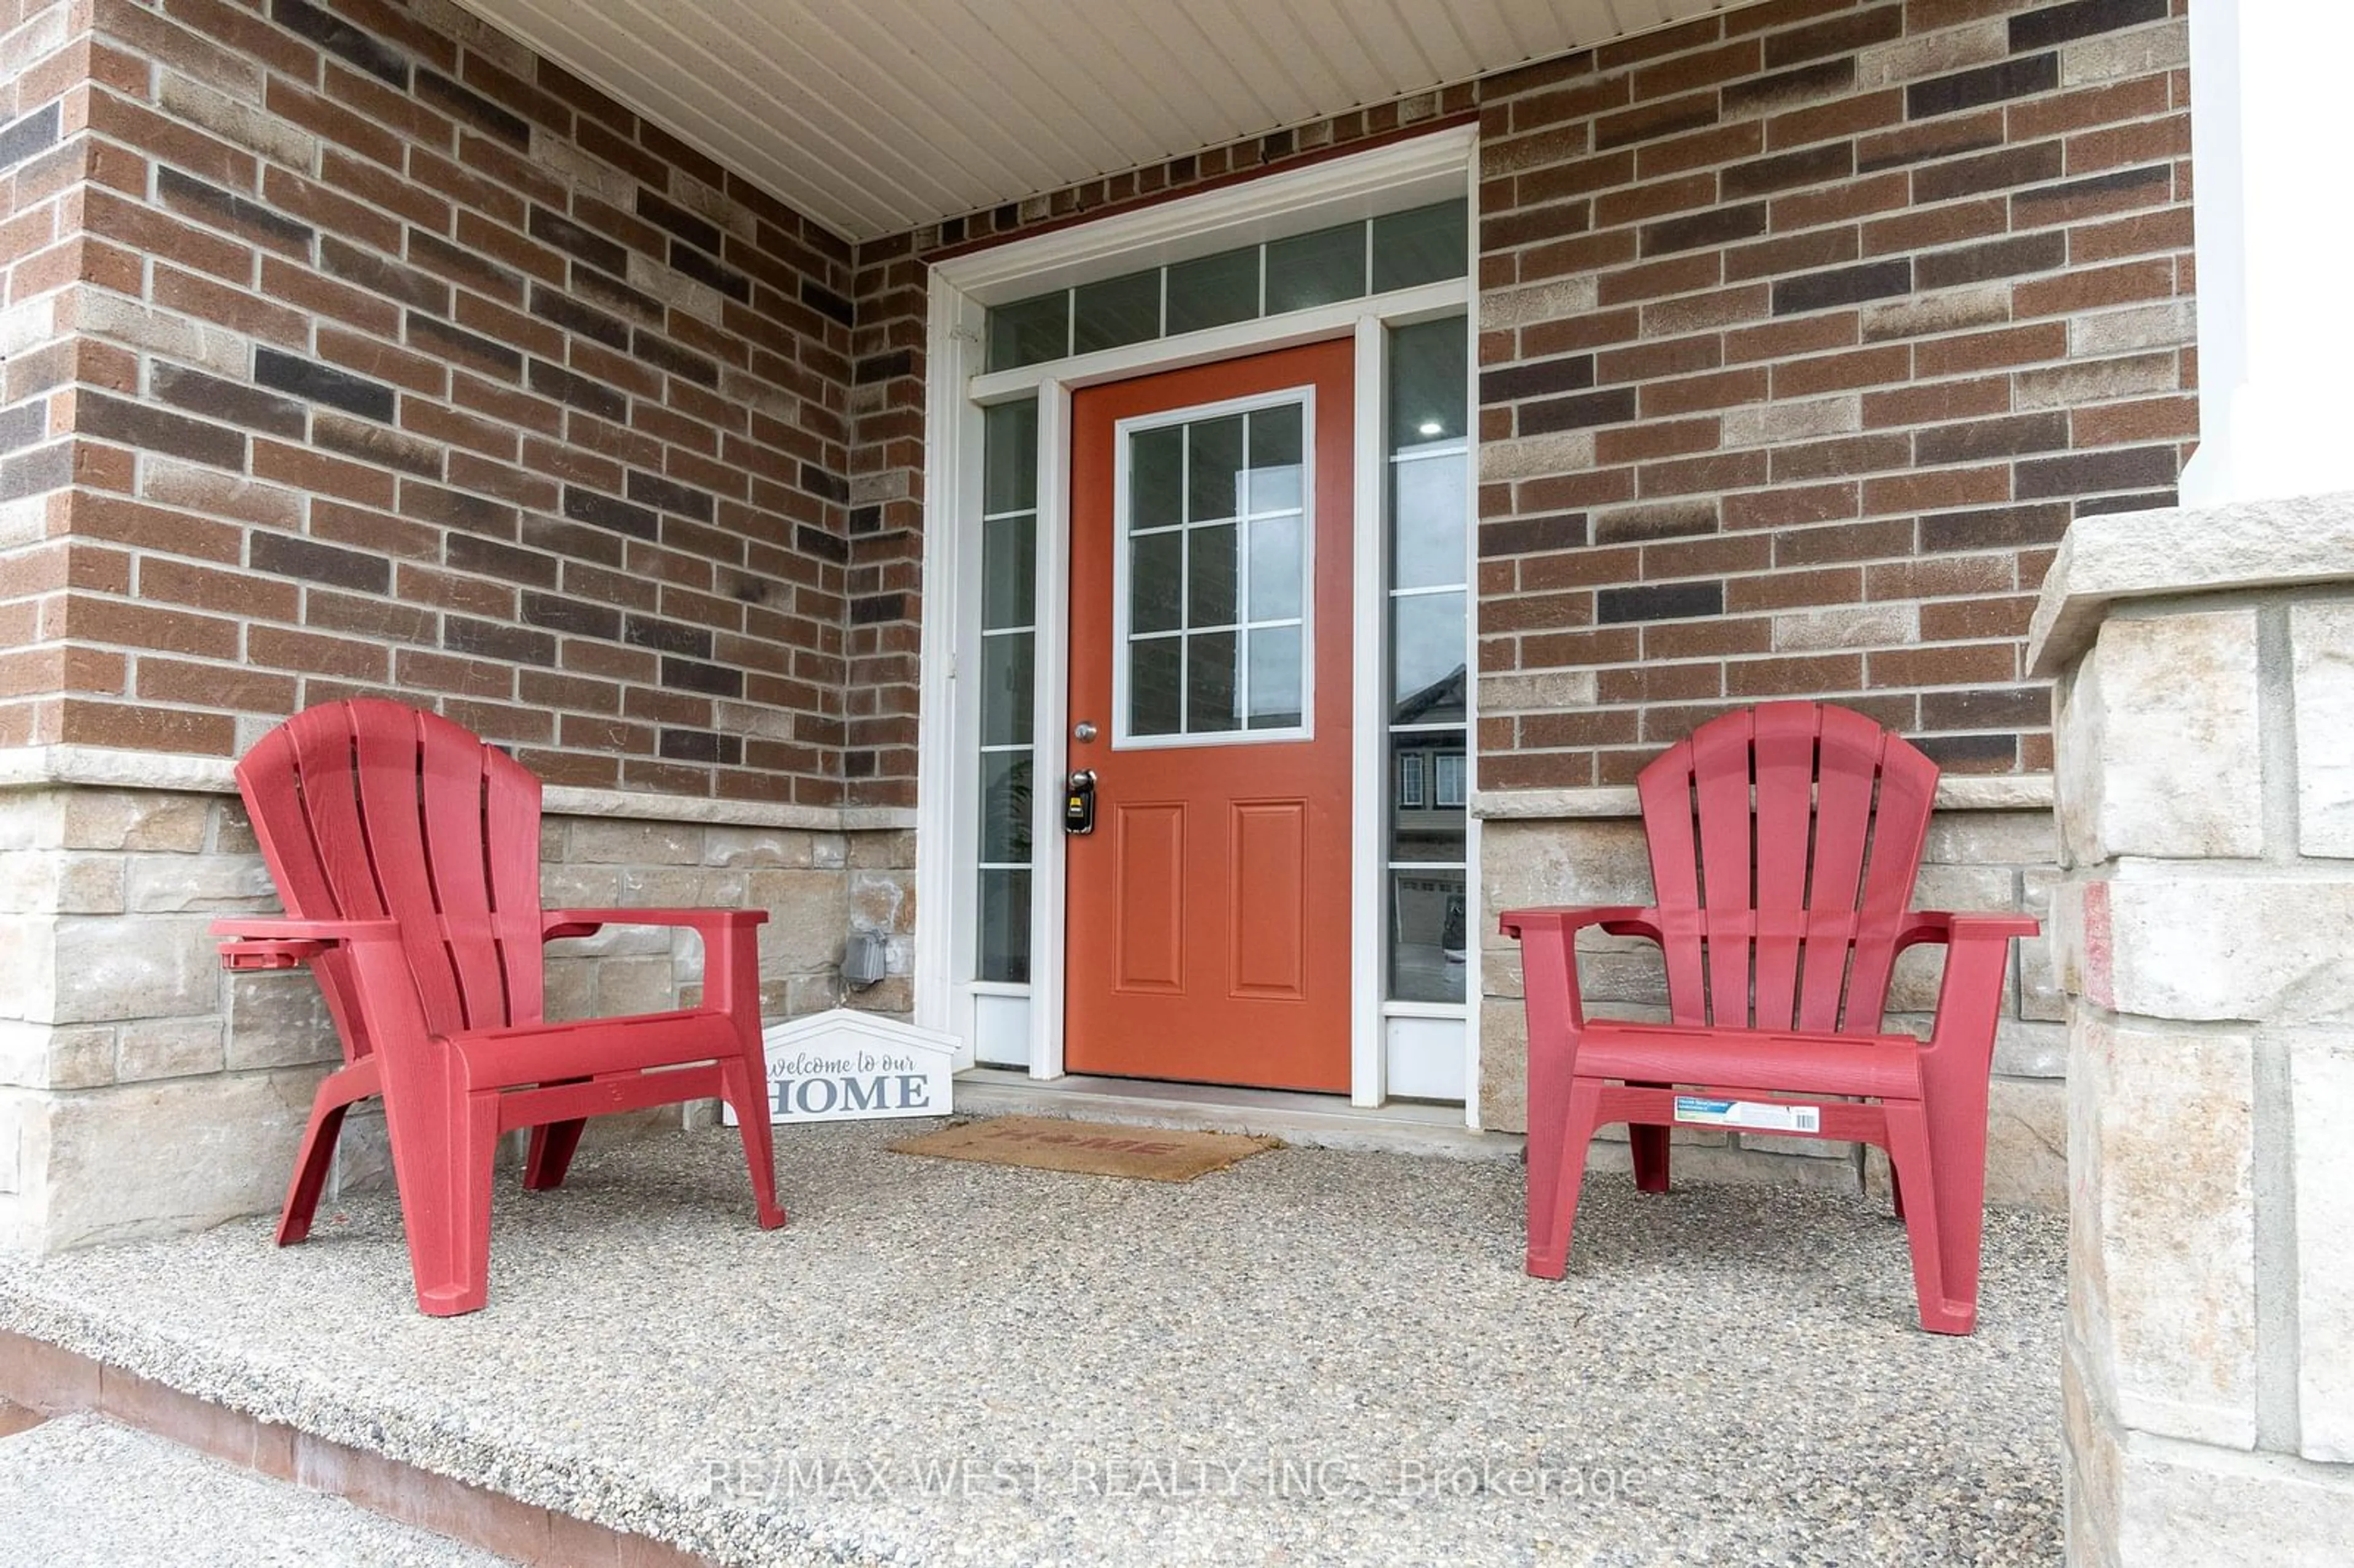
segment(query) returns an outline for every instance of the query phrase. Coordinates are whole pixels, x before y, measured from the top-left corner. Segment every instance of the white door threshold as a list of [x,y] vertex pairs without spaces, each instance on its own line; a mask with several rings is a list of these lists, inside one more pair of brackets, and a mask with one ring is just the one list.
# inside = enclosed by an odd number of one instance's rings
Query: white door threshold
[[975,1067],[960,1072],[954,1079],[954,1108],[959,1115],[1034,1115],[1132,1125],[1269,1135],[1295,1145],[1469,1160],[1512,1160],[1520,1159],[1525,1139],[1519,1135],[1477,1131],[1465,1128],[1460,1106],[1395,1102],[1378,1107],[1359,1107],[1336,1096],[1080,1075],[1039,1080],[1018,1069]]

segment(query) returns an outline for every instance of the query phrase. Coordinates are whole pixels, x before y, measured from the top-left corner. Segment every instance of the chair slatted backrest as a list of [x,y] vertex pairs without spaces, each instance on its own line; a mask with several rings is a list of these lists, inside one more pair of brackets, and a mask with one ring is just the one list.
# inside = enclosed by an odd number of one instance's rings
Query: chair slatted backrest
[[1667,965],[1671,1015],[1678,1024],[1874,1033],[1881,1029],[1899,929],[1908,911],[1929,824],[1939,768],[1917,748],[1853,710],[1788,701],[1712,719],[1645,768],[1638,781]]
[[[541,1022],[543,1002],[539,848],[541,785],[528,770],[452,722],[390,702],[357,699],[310,707],[270,733],[238,765],[238,779],[261,848],[291,918],[392,918],[398,921],[429,1029],[436,1033]],[[316,966],[331,1010],[354,1059],[373,1048],[360,1029],[350,967],[338,948]]]

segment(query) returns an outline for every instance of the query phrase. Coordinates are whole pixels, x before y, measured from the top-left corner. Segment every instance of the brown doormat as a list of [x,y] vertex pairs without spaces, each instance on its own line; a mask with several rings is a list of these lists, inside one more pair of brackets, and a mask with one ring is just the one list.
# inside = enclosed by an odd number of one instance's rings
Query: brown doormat
[[962,1124],[889,1145],[894,1151],[971,1161],[1182,1183],[1280,1144],[1278,1139],[1231,1134],[1133,1127],[1034,1117],[1002,1117]]

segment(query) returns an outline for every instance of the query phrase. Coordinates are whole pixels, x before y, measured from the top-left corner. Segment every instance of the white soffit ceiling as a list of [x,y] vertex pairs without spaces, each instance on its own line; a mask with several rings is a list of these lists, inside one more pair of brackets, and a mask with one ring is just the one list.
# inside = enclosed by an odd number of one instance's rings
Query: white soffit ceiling
[[468,7],[852,240],[874,238],[1543,58],[1738,5],[1742,0],[462,0]]

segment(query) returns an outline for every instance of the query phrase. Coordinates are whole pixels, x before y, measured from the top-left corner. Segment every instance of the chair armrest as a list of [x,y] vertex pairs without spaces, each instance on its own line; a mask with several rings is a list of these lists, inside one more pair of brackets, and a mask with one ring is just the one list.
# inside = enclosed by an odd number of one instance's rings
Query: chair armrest
[[1505,911],[1499,921],[1502,933],[1521,940],[1523,948],[1523,990],[1532,1053],[1565,1046],[1583,1032],[1585,1023],[1575,948],[1575,932],[1585,927],[1598,926],[1613,934],[1659,938],[1656,911],[1637,906],[1543,906]]
[[392,919],[304,920],[270,916],[229,916],[215,920],[209,927],[210,934],[224,938],[219,945],[223,967],[234,970],[291,969],[301,966],[336,944],[375,940],[398,941],[399,924]]
[[748,930],[769,920],[769,912],[761,909],[588,908],[543,910],[543,940],[590,936],[607,924],[690,927],[709,940],[716,932],[740,929]]
[[1499,917],[1501,934],[1518,938],[1525,932],[1553,931],[1571,933],[1585,927],[1599,925],[1613,935],[1645,937],[1656,940],[1660,937],[1656,910],[1639,906],[1532,906],[1506,911]]
[[[1990,1064],[2000,1013],[2010,939],[2039,935],[2041,923],[2034,917],[2012,913],[1961,913],[1917,910],[1910,915],[1896,941],[1898,950],[1925,941],[1948,946],[1931,1036],[1923,1057],[1925,1074],[1972,1086],[1973,1096],[1982,1090]],[[1983,1116],[1982,1105],[1969,1115]]]
[[761,1012],[758,927],[770,918],[764,909],[586,908],[543,910],[543,940],[589,936],[607,924],[689,927],[702,938],[705,959],[705,1005],[732,1013],[748,1038],[757,1035],[761,1026]]
[[1925,942],[1953,945],[2032,937],[2041,933],[2041,922],[2037,918],[2014,913],[1980,913],[1937,911],[1910,911],[1905,925],[1900,928],[1895,946],[1898,951]]

